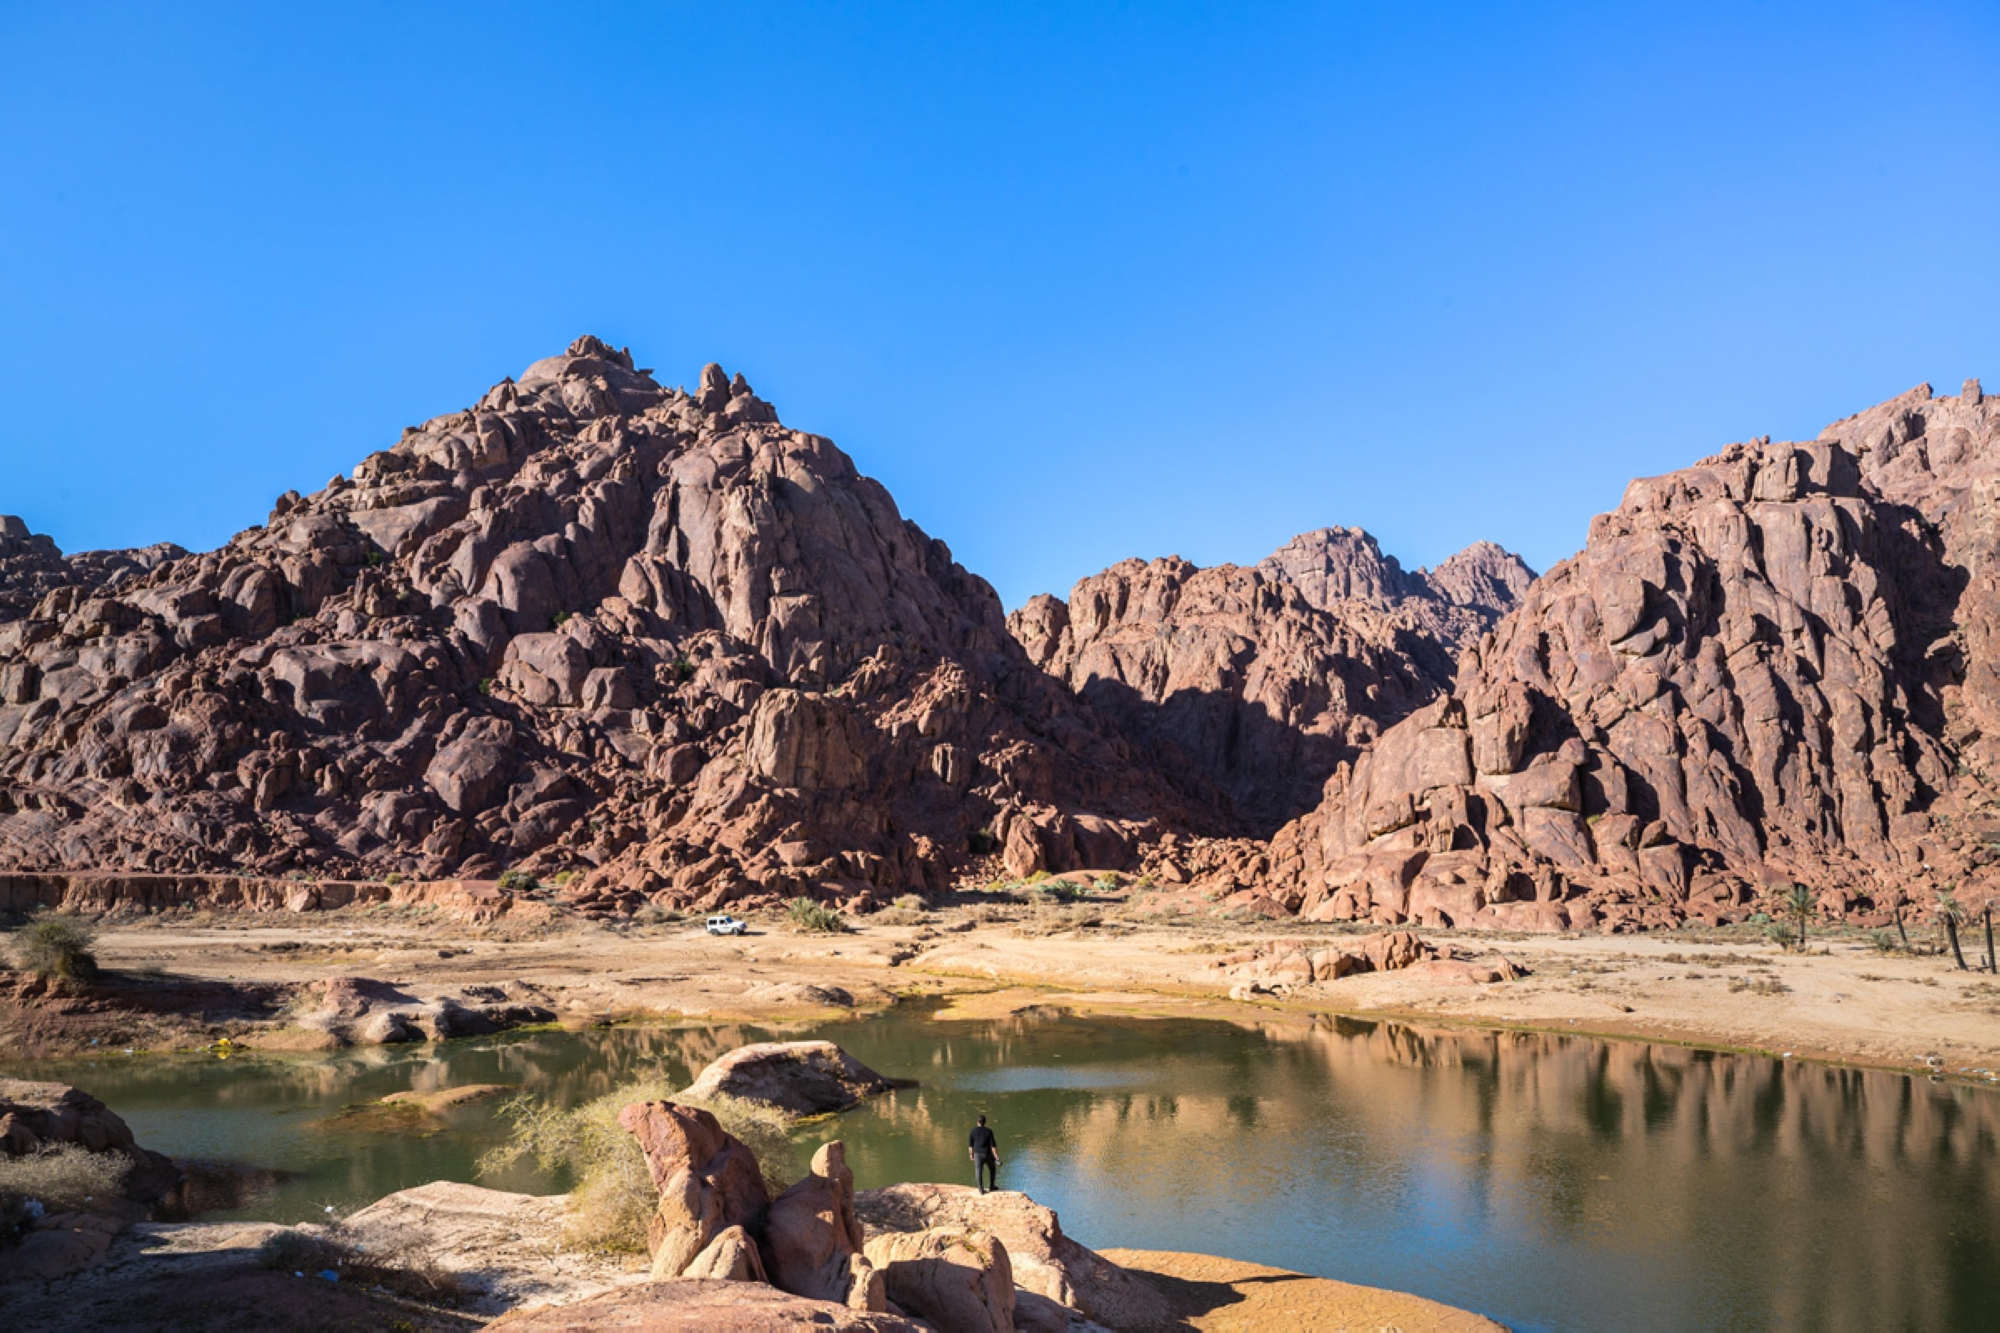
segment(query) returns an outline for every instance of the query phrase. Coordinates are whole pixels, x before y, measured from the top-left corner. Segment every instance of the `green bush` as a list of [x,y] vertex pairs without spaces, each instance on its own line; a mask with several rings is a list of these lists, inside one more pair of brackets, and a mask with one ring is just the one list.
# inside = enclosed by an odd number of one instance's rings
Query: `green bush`
[[512,1125],[507,1143],[480,1158],[479,1173],[488,1176],[530,1156],[542,1170],[565,1174],[574,1186],[565,1223],[565,1242],[592,1250],[645,1254],[648,1223],[657,1207],[659,1197],[636,1139],[618,1123],[618,1114],[631,1103],[665,1100],[710,1111],[728,1132],[747,1145],[758,1158],[768,1190],[774,1198],[797,1172],[797,1155],[785,1117],[773,1108],[728,1097],[694,1098],[658,1078],[629,1084],[574,1108],[556,1107],[525,1093],[500,1104],[498,1111]]
[[1081,900],[1086,894],[1085,888],[1071,880],[1056,878],[1030,882],[1035,893],[1057,902],[1070,903]]
[[75,915],[46,913],[36,917],[20,930],[15,941],[15,961],[24,970],[43,978],[76,981],[88,980],[96,975],[98,968],[92,949],[96,932],[90,923]]
[[540,891],[542,886],[533,875],[523,870],[510,869],[499,875],[498,888],[504,892],[519,894],[532,894]]
[[1875,951],[1882,954],[1890,954],[1900,951],[1900,942],[1895,932],[1888,929],[1878,929],[1868,932],[1867,938],[1870,947]]
[[788,914],[794,927],[807,933],[844,933],[849,929],[846,920],[836,911],[808,897],[800,896],[793,899],[788,906]]
[[894,907],[907,911],[920,912],[926,909],[927,904],[922,896],[914,893],[900,895],[894,902]]

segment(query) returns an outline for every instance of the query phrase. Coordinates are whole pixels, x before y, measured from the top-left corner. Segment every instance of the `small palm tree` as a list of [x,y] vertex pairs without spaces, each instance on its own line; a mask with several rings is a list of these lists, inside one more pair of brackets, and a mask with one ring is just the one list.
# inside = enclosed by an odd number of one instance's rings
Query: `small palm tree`
[[1790,887],[1784,899],[1785,910],[1797,921],[1797,947],[1803,952],[1807,939],[1807,925],[1817,906],[1816,896],[1806,885],[1794,883]]

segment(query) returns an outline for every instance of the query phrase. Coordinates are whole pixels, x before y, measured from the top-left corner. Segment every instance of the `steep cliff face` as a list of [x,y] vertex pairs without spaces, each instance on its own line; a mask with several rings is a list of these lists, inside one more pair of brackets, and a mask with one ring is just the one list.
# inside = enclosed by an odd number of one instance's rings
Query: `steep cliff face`
[[1449,688],[1457,644],[1489,626],[1512,602],[1511,583],[1533,579],[1519,560],[1486,543],[1448,561],[1437,573],[1408,574],[1360,529],[1330,528],[1298,537],[1255,567],[1198,568],[1183,559],[1128,560],[1077,583],[1067,603],[1045,595],[1033,599],[1009,619],[1009,627],[1036,664],[1065,682],[1168,772],[1187,775],[1225,790],[1247,829],[1263,837],[1313,805],[1335,765],[1360,753],[1379,731]]
[[475,408],[428,421],[311,497],[282,496],[269,520],[220,549],[105,582],[61,578],[0,633],[0,867],[488,874],[507,864],[579,872],[582,894],[715,902],[746,893],[891,891],[940,883],[978,837],[996,836],[1015,869],[1123,864],[1153,820],[1213,820],[1131,765],[1084,708],[1024,660],[989,586],[957,565],[829,440],[781,427],[771,406],[711,365],[693,394],[660,386],[625,353],[588,338],[491,390]]
[[1933,399],[1926,387],[1832,428],[1813,444],[1738,444],[1688,470],[1632,483],[1619,509],[1594,521],[1586,550],[1545,574],[1494,632],[1466,650],[1454,692],[1402,720],[1328,783],[1321,806],[1273,840],[1272,876],[1292,904],[1319,917],[1520,925],[1633,925],[1740,916],[1770,885],[1793,880],[1819,889],[1825,910],[1877,916],[1914,892],[1984,876],[1987,742],[1993,676],[1989,651],[1993,444],[2000,417],[1971,384],[1959,399]]

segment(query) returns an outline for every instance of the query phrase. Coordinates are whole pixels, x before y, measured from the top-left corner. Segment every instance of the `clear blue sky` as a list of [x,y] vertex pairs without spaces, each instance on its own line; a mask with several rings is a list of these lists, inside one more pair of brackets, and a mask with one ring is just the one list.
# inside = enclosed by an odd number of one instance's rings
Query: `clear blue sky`
[[745,373],[791,424],[832,436],[1013,605],[1129,555],[1253,561],[1301,529],[1364,525],[1413,566],[1490,536],[1544,567],[1574,550],[1630,477],[1679,467],[1735,438],[1801,435],[1927,378],[1945,392],[1976,373],[2000,390],[2000,5],[1110,5],[58,5],[0,2],[0,504],[72,549],[169,539],[204,548],[261,519],[281,490],[310,488],[585,331],[625,345],[669,382],[691,382],[708,359]]

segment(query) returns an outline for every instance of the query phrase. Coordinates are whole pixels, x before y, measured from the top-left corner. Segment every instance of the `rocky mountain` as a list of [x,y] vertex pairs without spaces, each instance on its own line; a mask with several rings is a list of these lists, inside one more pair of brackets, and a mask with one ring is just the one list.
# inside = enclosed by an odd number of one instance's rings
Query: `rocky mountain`
[[1360,529],[1330,528],[1299,536],[1253,568],[1225,565],[1203,570],[1180,558],[1125,561],[1076,584],[1068,601],[1038,595],[1010,617],[1007,625],[1036,664],[1065,682],[1167,773],[1190,774],[1223,790],[1248,829],[1263,837],[1313,806],[1337,764],[1358,756],[1378,732],[1450,688],[1458,646],[1491,626],[1534,577],[1523,562],[1490,543],[1480,543],[1432,570],[1409,574]]
[[1210,826],[1222,818],[1130,762],[1127,748],[1008,637],[998,599],[826,439],[785,428],[745,382],[708,366],[694,393],[661,386],[626,354],[589,337],[496,386],[474,407],[426,422],[310,497],[287,493],[268,518],[219,549],[100,579],[11,528],[3,587],[29,610],[0,627],[0,869],[222,870],[338,876],[493,874],[506,865],[559,874],[588,905],[656,898],[691,904],[811,890],[839,898],[940,885],[972,849],[998,848],[1014,870],[1128,864],[1138,842],[1165,825]]
[[1490,636],[1467,648],[1453,691],[1403,719],[1329,781],[1318,809],[1280,832],[1270,848],[1269,879],[1286,903],[1318,918],[1617,928],[1739,917],[1783,883],[1810,885],[1825,911],[1882,921],[1904,901],[1955,887],[1976,901],[1991,894],[2000,825],[1995,805],[1995,535],[2000,499],[2000,410],[1970,381],[1958,398],[1933,397],[1928,385],[1831,427],[1812,443],[1742,443],[1679,473],[1632,482],[1619,509],[1594,520],[1586,549],[1542,576]]
[[137,550],[92,551],[65,557],[51,537],[31,532],[26,523],[17,516],[0,515],[0,625],[26,615],[44,595],[58,587],[74,584],[95,588],[110,586],[126,578],[149,572],[164,562],[187,555],[187,551],[168,542]]

